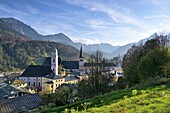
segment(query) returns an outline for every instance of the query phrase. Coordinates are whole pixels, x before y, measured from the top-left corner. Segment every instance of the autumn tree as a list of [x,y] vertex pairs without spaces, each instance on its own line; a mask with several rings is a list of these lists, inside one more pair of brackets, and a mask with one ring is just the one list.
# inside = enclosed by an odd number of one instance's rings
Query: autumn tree
[[128,51],[123,58],[123,61],[122,66],[124,71],[124,75],[125,75],[127,82],[128,80],[129,85],[131,85],[135,84],[140,83],[140,78],[137,71],[138,64],[143,56],[145,56],[150,50],[154,50],[153,49],[158,47],[159,49],[160,45],[159,38],[155,38],[155,39],[148,40],[144,45],[141,44],[137,46],[136,45],[132,46],[132,48],[128,50]]

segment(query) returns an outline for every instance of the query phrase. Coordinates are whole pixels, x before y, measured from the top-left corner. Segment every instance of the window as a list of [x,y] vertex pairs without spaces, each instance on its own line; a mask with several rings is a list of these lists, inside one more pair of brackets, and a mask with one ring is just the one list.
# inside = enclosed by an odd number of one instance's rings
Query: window
[[55,59],[53,59],[53,63],[55,63]]
[[30,82],[28,82],[28,85],[30,85]]
[[39,85],[40,87],[40,83],[39,81]]
[[35,86],[35,81],[33,85]]

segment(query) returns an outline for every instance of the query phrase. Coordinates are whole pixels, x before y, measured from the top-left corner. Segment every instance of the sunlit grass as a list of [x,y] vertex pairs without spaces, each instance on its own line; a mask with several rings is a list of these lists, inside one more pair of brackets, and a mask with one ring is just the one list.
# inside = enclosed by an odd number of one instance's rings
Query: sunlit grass
[[41,112],[45,112],[43,113],[50,112],[65,112],[65,113],[69,112],[78,113],[76,112],[84,113],[88,112],[89,113],[115,113],[165,113],[170,112],[170,83],[166,83],[166,84],[151,86],[153,85],[139,85],[135,87],[117,91],[114,91],[107,94],[95,97],[95,98],[83,101],[68,105],[60,107],[53,107],[51,108],[47,106],[42,109]]

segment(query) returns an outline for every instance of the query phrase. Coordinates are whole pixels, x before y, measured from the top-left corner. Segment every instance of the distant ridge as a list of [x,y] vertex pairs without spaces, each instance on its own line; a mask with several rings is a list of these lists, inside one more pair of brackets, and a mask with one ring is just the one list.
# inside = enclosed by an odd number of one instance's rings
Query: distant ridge
[[[44,58],[49,56],[50,55],[51,55],[52,48],[57,48],[59,52],[59,56],[60,56],[62,60],[78,60],[79,50],[69,45],[65,45],[61,43],[55,42],[46,41],[36,40],[31,40],[31,38],[20,33],[8,26],[10,24],[0,19],[0,72],[16,71],[19,70],[19,71],[25,69],[28,65],[32,64],[35,65],[40,64],[43,62]],[[84,53],[84,57],[88,57],[88,55]]]
[[55,34],[51,35],[42,35],[38,33],[38,32],[28,25],[27,25],[20,21],[14,18],[1,18],[8,26],[9,27],[14,30],[20,33],[29,37],[33,40],[41,40],[45,41],[58,42],[66,45],[70,45],[78,49],[80,49],[81,45],[83,46],[83,51],[87,53],[91,54],[98,50],[102,51],[104,53],[103,56],[110,59],[119,55],[124,56],[122,55],[126,54],[127,50],[131,48],[134,44],[138,45],[139,43],[143,43],[150,39],[155,38],[153,37],[157,36],[157,33],[155,33],[149,37],[139,41],[139,42],[130,43],[126,45],[122,46],[113,46],[107,43],[95,44],[90,44],[90,45],[79,43],[73,42],[69,37],[62,33]]

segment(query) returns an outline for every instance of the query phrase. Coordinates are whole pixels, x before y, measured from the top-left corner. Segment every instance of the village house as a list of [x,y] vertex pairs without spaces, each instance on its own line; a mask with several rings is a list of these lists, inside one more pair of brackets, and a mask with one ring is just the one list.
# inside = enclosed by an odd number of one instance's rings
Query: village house
[[20,86],[21,87],[17,87],[14,85],[12,85],[4,83],[0,83],[0,100],[8,99],[13,98],[20,97],[21,96],[33,94],[33,92],[25,88]]

